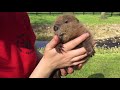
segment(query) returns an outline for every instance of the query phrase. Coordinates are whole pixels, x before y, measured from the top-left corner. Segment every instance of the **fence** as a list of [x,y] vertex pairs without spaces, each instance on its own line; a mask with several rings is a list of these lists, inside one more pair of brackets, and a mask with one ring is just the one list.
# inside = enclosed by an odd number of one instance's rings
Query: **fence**
[[[30,14],[37,14],[35,15],[42,14],[51,14],[49,15],[54,14],[61,14],[66,12],[27,12]],[[91,14],[92,15],[101,14],[101,12],[70,12],[68,13],[79,14],[84,14],[82,15]],[[106,12],[106,14],[111,16],[115,15],[119,15],[120,17],[120,12]]]

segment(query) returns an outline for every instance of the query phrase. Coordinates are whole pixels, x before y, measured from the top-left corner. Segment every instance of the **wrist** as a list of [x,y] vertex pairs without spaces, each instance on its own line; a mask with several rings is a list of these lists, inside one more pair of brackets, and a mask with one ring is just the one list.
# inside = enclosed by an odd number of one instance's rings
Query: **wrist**
[[49,78],[49,77],[54,70],[53,66],[52,68],[51,66],[47,61],[46,63],[46,59],[45,61],[43,57],[41,60],[42,61],[40,61],[31,75],[30,78]]
[[49,69],[50,71],[54,71],[55,69],[55,68],[54,64],[51,64],[53,63],[48,60],[47,61],[45,57],[44,59],[44,55],[43,58],[42,58],[40,63],[39,64],[44,67]]

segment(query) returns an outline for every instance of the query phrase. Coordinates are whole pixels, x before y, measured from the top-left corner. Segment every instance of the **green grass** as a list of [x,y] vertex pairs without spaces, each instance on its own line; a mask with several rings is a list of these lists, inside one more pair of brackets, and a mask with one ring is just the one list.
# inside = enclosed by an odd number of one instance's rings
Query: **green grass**
[[56,17],[56,15],[42,14],[34,15],[36,14],[29,14],[30,20],[32,24],[40,24],[38,25],[42,24],[40,25],[48,24],[48,25],[53,23]]
[[[108,17],[109,18],[105,20],[101,20],[100,18],[100,14],[93,15],[87,14],[84,15],[80,14],[75,14],[76,17],[91,31],[94,36],[95,39],[107,38],[111,37],[120,36],[120,16],[116,16]],[[30,20],[33,26],[33,30],[34,29],[39,31],[35,31],[35,33],[37,37],[36,39],[39,40],[51,40],[51,39],[53,35],[53,29],[51,27],[53,24],[57,16],[62,15],[60,14],[37,14],[39,15],[33,14],[29,14]],[[51,28],[47,30],[43,27],[49,27]],[[41,28],[42,27],[44,28]]]
[[98,24],[96,25],[101,24],[120,24],[120,16],[116,16],[108,17],[108,19],[102,20],[100,19],[100,15],[76,15],[77,18],[82,22],[86,24]]
[[107,54],[97,54],[86,63],[81,70],[77,70],[72,74],[67,75],[66,78],[120,78],[120,70],[119,72],[120,68],[120,53],[114,54],[116,53],[110,53],[112,54],[105,53]]
[[[120,68],[120,48],[105,49],[103,48],[95,48],[96,53],[94,57],[90,58],[90,60],[83,66],[81,70],[75,70],[73,74],[70,74],[64,77],[68,78],[120,78],[120,70],[119,72]],[[44,48],[38,50],[42,53],[44,52]]]
[[[108,17],[109,18],[105,20],[101,20],[100,18],[100,15],[91,15],[87,14],[85,15],[79,14],[75,14],[75,15],[79,20],[85,24],[120,24],[120,16],[116,16]],[[39,24],[41,25],[45,24],[49,24],[49,25],[53,24],[53,23],[57,16],[62,15],[60,14],[50,14],[52,15],[46,14],[39,14],[37,15],[33,14],[29,14],[30,19],[32,24]]]

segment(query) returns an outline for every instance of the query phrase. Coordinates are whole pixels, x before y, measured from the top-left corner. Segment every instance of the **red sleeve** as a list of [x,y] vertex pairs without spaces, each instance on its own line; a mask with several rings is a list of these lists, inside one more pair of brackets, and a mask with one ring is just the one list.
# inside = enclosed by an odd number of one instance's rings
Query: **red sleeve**
[[36,63],[36,53],[34,47],[35,40],[36,38],[31,26],[29,18],[27,13],[25,12],[0,12],[0,46],[0,77],[16,78],[17,77],[29,77],[29,76],[35,67]]

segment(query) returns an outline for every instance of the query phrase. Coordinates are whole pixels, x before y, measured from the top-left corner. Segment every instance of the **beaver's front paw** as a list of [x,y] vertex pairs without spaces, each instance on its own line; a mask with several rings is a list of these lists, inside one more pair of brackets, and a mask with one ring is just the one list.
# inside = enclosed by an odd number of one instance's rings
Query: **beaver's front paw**
[[63,48],[63,44],[61,43],[59,43],[55,48],[58,53],[62,53],[64,51]]

